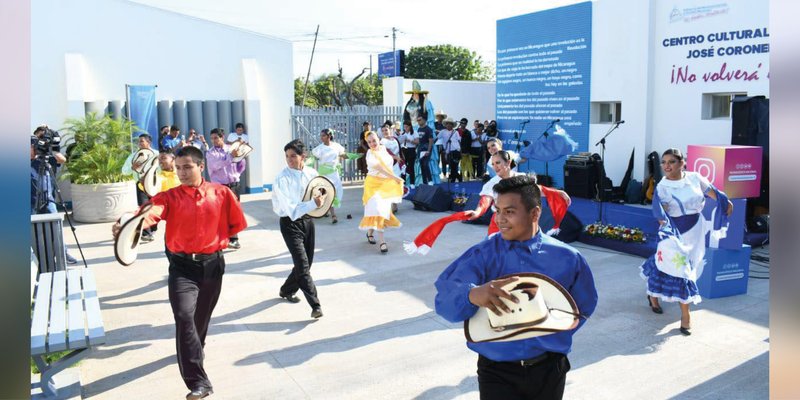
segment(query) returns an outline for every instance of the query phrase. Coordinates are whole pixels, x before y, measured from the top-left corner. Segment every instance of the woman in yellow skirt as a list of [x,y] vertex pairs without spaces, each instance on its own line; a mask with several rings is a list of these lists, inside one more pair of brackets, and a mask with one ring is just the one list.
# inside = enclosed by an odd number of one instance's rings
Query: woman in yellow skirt
[[373,234],[377,230],[380,243],[380,252],[386,254],[388,251],[388,247],[384,239],[384,228],[389,227],[400,227],[401,223],[392,212],[392,204],[402,202],[404,180],[393,173],[392,165],[393,159],[384,146],[380,145],[376,132],[368,132],[366,138],[369,149],[365,157],[368,168],[368,173],[364,183],[364,191],[362,199],[364,206],[364,216],[359,225],[359,229],[367,231],[367,239],[370,244],[376,244]]

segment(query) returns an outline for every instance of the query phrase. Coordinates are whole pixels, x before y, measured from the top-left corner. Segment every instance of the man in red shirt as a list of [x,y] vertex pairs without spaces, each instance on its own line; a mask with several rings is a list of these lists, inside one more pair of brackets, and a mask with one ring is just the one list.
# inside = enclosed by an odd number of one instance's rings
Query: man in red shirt
[[[168,293],[176,324],[176,343],[179,368],[184,382],[191,391],[186,397],[190,400],[201,399],[213,393],[211,384],[203,367],[205,339],[211,315],[220,294],[225,266],[222,250],[226,248],[230,237],[243,230],[247,225],[241,208],[232,191],[226,186],[206,181],[201,177],[204,169],[203,153],[195,147],[185,146],[176,151],[175,170],[182,185],[151,197],[152,208],[147,212],[144,222],[145,227],[154,226],[161,220],[167,221],[165,237],[167,258],[169,262]],[[116,238],[120,226],[118,222],[112,229]]]

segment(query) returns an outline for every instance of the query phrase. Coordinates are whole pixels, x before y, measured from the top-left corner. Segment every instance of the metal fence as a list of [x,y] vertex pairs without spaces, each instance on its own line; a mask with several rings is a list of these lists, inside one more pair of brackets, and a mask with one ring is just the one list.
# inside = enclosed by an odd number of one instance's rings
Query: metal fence
[[[359,135],[362,131],[363,122],[367,121],[372,124],[373,130],[377,130],[386,120],[397,121],[402,118],[401,107],[365,106],[312,108],[300,106],[291,107],[292,127],[292,139],[300,139],[306,144],[307,148],[312,149],[321,143],[319,136],[320,131],[325,128],[332,129],[335,134],[335,141],[343,146],[349,152],[356,152],[359,146]],[[365,179],[363,175],[356,169],[356,160],[344,160],[342,181],[349,182]]]

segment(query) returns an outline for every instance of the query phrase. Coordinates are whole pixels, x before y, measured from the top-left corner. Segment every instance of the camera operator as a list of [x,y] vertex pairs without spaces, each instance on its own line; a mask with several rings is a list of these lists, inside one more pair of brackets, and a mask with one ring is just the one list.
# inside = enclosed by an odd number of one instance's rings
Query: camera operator
[[[60,135],[46,125],[41,125],[35,129],[31,138],[30,156],[31,164],[31,214],[38,214],[57,213],[55,194],[55,176],[60,164],[66,163],[66,157],[60,153]],[[76,264],[77,260],[66,251],[66,244],[65,247],[66,259],[69,264]]]

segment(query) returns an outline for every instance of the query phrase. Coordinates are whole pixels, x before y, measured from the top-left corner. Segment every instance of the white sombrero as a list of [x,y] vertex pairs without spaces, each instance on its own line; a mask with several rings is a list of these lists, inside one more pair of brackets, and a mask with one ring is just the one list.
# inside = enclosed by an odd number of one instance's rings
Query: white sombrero
[[325,216],[331,208],[336,195],[336,189],[330,180],[322,176],[317,176],[310,180],[305,191],[302,202],[308,201],[320,194],[326,194],[325,200],[321,206],[313,210],[306,215],[316,218],[319,218]]
[[124,266],[129,266],[136,261],[138,254],[138,246],[143,228],[145,213],[151,209],[152,205],[148,203],[140,208],[139,214],[126,213],[120,219],[121,226],[120,231],[115,240],[114,247],[114,252],[116,260]]
[[[131,165],[132,170],[141,175],[145,172],[153,160],[157,160],[157,155],[153,150],[149,149],[139,149],[132,158]],[[137,164],[139,164],[138,168],[132,167]]]
[[158,174],[158,168],[157,159],[154,161],[148,161],[148,165],[141,179],[143,190],[148,197],[152,197],[159,193],[161,186],[161,180]]
[[468,342],[514,341],[571,330],[578,326],[580,313],[576,303],[568,291],[550,277],[537,273],[523,273],[504,276],[499,279],[515,276],[520,278],[503,287],[520,301],[517,305],[506,299],[501,299],[512,312],[498,316],[483,306],[468,320],[464,322],[464,332]]
[[[230,144],[229,151],[233,158],[232,159],[233,162],[238,162],[245,158],[253,151],[253,147],[246,143],[240,141],[236,141]],[[234,152],[238,150],[241,155],[233,157]]]

